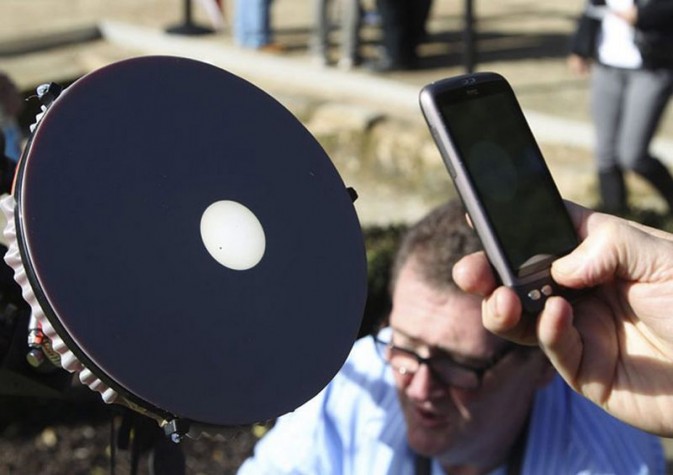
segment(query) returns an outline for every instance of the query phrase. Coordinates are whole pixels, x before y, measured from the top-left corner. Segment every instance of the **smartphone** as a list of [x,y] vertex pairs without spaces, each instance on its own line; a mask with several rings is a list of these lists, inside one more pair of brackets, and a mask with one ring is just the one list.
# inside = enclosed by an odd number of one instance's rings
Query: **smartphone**
[[425,86],[420,93],[420,105],[428,126],[490,262],[503,284],[515,290],[521,299],[525,312],[535,314],[542,310],[546,298],[554,294],[572,297],[570,290],[562,288],[553,281],[550,274],[551,262],[575,249],[579,241],[571,219],[513,91],[507,80],[497,73],[482,72],[445,79]]

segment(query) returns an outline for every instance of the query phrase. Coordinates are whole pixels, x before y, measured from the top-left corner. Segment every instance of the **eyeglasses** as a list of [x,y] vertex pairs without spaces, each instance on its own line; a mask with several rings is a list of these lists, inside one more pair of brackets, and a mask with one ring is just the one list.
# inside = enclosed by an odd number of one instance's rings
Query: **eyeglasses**
[[423,364],[427,365],[435,379],[444,385],[467,390],[475,390],[480,388],[484,374],[495,366],[508,354],[519,347],[512,344],[506,346],[490,359],[486,365],[479,367],[475,367],[462,364],[456,361],[448,354],[424,357],[409,349],[394,345],[391,340],[391,336],[383,337],[379,335],[372,335],[379,353],[384,360],[388,362],[395,371],[404,376],[413,376]]

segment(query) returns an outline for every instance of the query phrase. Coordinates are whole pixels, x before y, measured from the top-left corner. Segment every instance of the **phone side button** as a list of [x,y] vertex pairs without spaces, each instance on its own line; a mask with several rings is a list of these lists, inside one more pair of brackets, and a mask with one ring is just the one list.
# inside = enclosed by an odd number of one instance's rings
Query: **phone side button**
[[[432,136],[439,149],[442,156],[445,157],[447,156],[446,151],[442,145],[442,142],[439,135],[437,128],[431,125],[430,130]],[[448,159],[443,159],[445,165],[451,177],[454,179],[456,178],[456,174],[455,170],[452,165]]]

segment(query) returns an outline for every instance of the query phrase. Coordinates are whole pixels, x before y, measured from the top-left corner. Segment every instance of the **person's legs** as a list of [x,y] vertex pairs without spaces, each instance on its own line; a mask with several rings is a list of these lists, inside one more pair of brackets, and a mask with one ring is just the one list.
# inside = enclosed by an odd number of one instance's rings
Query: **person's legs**
[[237,0],[235,8],[234,27],[234,34],[236,42],[241,46],[249,48],[259,48],[271,42],[270,13],[270,8],[271,0]]
[[673,90],[673,71],[663,69],[654,71],[641,70],[629,71],[626,93],[624,97],[624,105],[621,132],[618,138],[618,155],[620,164],[623,168],[632,170],[640,175],[650,182],[665,200],[673,212],[673,178],[667,168],[657,159],[651,156],[649,152],[649,146],[659,124],[662,115]]
[[622,170],[616,166],[608,169],[599,170],[598,175],[598,181],[599,191],[601,198],[601,202],[599,210],[607,213],[620,215],[625,213],[628,209],[627,204],[627,191]]
[[410,45],[412,48],[412,53],[413,58],[417,59],[417,53],[416,49],[424,39],[427,33],[426,26],[429,17],[432,4],[432,0],[415,0],[411,2],[409,14],[410,16]]
[[602,209],[609,212],[618,213],[625,211],[627,204],[627,195],[622,172],[617,161],[617,137],[619,132],[622,112],[622,100],[624,93],[624,79],[620,70],[596,65],[593,69],[591,84],[591,111],[595,129],[596,139],[595,153]]
[[400,66],[402,62],[401,54],[402,46],[405,40],[405,12],[404,5],[407,0],[377,0],[377,7],[381,17],[383,53],[380,66],[384,69],[387,64],[390,70]]
[[345,69],[349,69],[358,64],[359,60],[359,39],[362,14],[360,0],[341,0],[341,57],[339,61],[339,66]]
[[271,7],[273,0],[263,0],[260,8],[263,24],[262,28],[265,41],[265,45],[273,42],[273,32],[271,24]]
[[328,39],[330,27],[329,12],[329,7],[332,0],[314,0],[314,30],[311,41],[311,51],[325,66],[328,62],[328,53],[329,43]]

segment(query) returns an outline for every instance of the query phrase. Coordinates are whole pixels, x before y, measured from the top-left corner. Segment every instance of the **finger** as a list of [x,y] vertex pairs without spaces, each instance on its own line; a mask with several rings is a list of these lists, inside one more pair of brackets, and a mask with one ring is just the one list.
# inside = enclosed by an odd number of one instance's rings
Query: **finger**
[[496,278],[484,253],[478,252],[465,256],[455,264],[452,271],[454,282],[464,291],[482,296],[489,295],[497,286]]
[[536,344],[535,325],[534,317],[522,316],[522,308],[520,300],[514,291],[505,287],[499,287],[494,274],[483,252],[477,252],[464,257],[453,267],[453,277],[456,284],[466,292],[486,296],[482,308],[482,317],[484,326],[490,331],[499,336],[521,344],[532,345]]
[[499,287],[488,297],[484,299],[482,306],[482,320],[484,327],[493,333],[501,337],[520,344],[529,345],[537,345],[535,317],[528,315],[522,315],[522,307],[520,299],[512,289],[505,287]]
[[583,347],[582,340],[578,331],[573,325],[573,310],[570,304],[560,297],[550,297],[545,304],[543,311],[538,317],[537,332],[540,346],[559,373],[568,384],[576,390],[579,390],[577,375],[582,356]]

